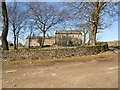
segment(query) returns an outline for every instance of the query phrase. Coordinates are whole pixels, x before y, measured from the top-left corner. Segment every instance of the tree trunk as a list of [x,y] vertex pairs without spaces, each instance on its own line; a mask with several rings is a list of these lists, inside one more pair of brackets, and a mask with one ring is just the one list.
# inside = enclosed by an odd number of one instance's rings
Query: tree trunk
[[91,44],[92,46],[96,45],[96,36],[97,32],[96,34],[97,31],[95,27],[92,28],[95,30],[92,31],[91,40]]
[[86,35],[88,34],[84,33],[84,46],[86,42]]
[[41,44],[42,49],[43,48],[45,39],[45,33],[47,32],[43,31],[43,36]]
[[16,35],[14,35],[14,49],[17,49],[16,44]]
[[18,48],[18,34],[16,39],[17,45],[17,50]]
[[86,34],[84,37],[84,45],[86,42]]
[[29,41],[28,48],[32,47],[31,46],[31,39],[32,31],[32,27],[30,33],[29,37]]
[[31,46],[31,34],[29,37],[29,41],[28,48],[32,47]]
[[7,10],[6,5],[4,0],[2,3],[2,11],[3,21],[4,25],[3,25],[2,38],[2,46],[3,50],[9,50],[7,38],[8,32],[8,21]]
[[[92,46],[96,45],[96,37],[98,24],[99,18],[99,11],[97,5],[94,7],[94,9],[92,13],[92,27],[91,40],[91,44]],[[98,4],[98,3],[99,2],[95,3]]]
[[91,33],[89,33],[89,39],[87,43],[87,45],[90,45],[91,37]]

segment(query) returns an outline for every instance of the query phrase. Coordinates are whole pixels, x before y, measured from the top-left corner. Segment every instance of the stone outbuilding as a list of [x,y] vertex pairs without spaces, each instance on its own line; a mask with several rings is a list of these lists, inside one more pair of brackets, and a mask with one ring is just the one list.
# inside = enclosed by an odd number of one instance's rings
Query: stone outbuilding
[[75,46],[83,44],[82,43],[82,34],[80,30],[56,30],[55,37],[55,44],[59,46]]
[[[40,44],[38,40],[41,38],[42,40],[42,37],[40,36],[33,36],[31,37],[30,46],[34,47],[39,46],[40,46]],[[45,37],[44,45],[51,45],[55,44],[55,37],[50,37],[52,36],[48,37]],[[30,39],[29,35],[26,39],[25,46],[28,47],[29,43],[29,37]]]

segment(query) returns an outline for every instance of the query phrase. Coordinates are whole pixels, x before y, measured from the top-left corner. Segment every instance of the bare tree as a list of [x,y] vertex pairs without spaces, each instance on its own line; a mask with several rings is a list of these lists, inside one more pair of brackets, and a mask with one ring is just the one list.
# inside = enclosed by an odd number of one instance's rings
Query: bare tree
[[28,38],[29,40],[28,44],[28,48],[32,47],[31,46],[31,39],[32,35],[35,30],[35,27],[33,26],[35,26],[33,22],[29,22],[27,23],[28,27],[28,31],[26,32],[29,32]]
[[11,31],[13,32],[14,38],[14,49],[18,49],[18,39],[21,32],[21,31],[24,32],[25,24],[26,26],[27,13],[26,9],[22,9],[21,11],[21,8],[20,8],[22,4],[18,2],[12,2],[14,3],[9,3],[8,6],[8,12],[9,22],[10,26],[9,26]]
[[3,21],[3,25],[2,38],[2,46],[3,50],[9,50],[8,45],[7,37],[8,33],[8,21],[7,10],[5,1],[3,0],[3,2],[1,2],[2,6],[2,11]]
[[[0,10],[0,32],[2,32],[2,25],[3,27],[2,22],[2,8]],[[1,4],[0,2],[0,7],[2,7],[2,2]]]
[[74,19],[77,20],[77,23],[82,24],[89,22],[89,26],[91,30],[89,31],[91,31],[90,34],[89,42],[91,45],[95,45],[96,43],[96,36],[99,31],[99,30],[103,30],[111,25],[112,25],[113,21],[115,21],[117,14],[117,3],[113,2],[112,3],[108,2],[104,2],[104,0],[97,0],[97,2],[84,2],[70,3],[71,9],[72,7],[71,12],[74,14],[72,14]]
[[89,33],[89,29],[87,25],[88,24],[81,24],[83,25],[79,26],[81,31],[83,34],[83,39],[84,39],[83,43],[85,46],[87,39],[87,34]]
[[[96,36],[99,29],[103,29],[102,30],[106,28],[112,24],[115,16],[117,16],[117,6],[116,8],[117,4],[116,3],[104,2],[91,2],[91,3],[93,7],[91,14],[91,21],[90,19],[92,27],[92,31],[91,34],[92,32],[91,37],[91,45],[95,45],[96,43]],[[105,18],[110,17],[107,19]]]
[[39,3],[29,3],[27,4],[28,6],[31,10],[31,14],[32,18],[31,18],[34,22],[35,23],[37,28],[41,31],[42,31],[43,35],[41,46],[43,47],[44,43],[45,37],[46,32],[52,27],[64,21],[67,15],[66,16],[66,12],[55,7],[53,6],[55,5],[51,5],[47,3],[41,3],[43,2]]

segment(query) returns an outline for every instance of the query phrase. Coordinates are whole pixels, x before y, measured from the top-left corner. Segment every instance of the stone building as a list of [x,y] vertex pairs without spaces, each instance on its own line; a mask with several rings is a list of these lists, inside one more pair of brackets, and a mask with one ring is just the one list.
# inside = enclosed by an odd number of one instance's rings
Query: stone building
[[[36,46],[40,46],[38,39],[39,41],[40,37],[42,40],[42,37],[40,36],[33,36],[31,37],[30,46],[35,47]],[[45,37],[44,45],[51,45],[55,44],[55,37]],[[30,39],[29,35],[26,39],[25,46],[28,47],[29,45],[29,37]]]
[[61,46],[72,46],[81,45],[82,43],[82,32],[81,34],[80,30],[57,30],[55,34],[55,44]]
[[[41,38],[37,36],[33,36],[31,37],[30,46],[34,47],[35,46],[40,46],[38,42],[38,39]],[[28,36],[26,39],[25,46],[28,47],[29,45],[29,41],[30,37]]]
[[55,44],[55,37],[53,36],[49,36],[51,37],[46,37],[45,40],[44,45],[51,45],[51,46]]

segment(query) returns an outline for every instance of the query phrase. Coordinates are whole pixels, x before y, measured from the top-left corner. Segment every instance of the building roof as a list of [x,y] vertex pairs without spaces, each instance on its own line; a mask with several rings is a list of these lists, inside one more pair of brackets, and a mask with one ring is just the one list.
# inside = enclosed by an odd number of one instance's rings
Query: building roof
[[80,34],[82,32],[79,30],[56,30],[56,34]]
[[[42,36],[32,36],[31,39],[37,39],[42,38]],[[47,39],[51,39],[56,37],[53,36],[48,36],[50,37],[44,37]],[[29,39],[31,37],[29,36],[25,39]]]

